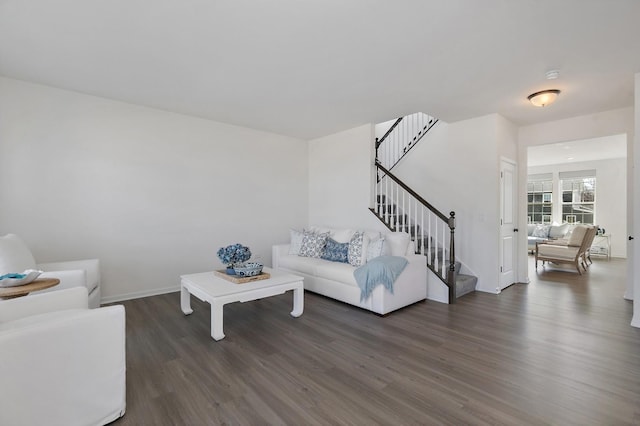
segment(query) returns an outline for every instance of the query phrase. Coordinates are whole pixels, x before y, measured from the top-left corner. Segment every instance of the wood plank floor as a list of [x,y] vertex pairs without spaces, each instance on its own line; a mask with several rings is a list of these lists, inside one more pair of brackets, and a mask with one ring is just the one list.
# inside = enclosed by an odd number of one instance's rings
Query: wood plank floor
[[180,310],[178,292],[125,302],[127,317],[127,413],[113,425],[332,424],[369,425],[381,424],[516,425],[640,425],[640,329],[630,327],[632,303],[623,299],[626,262],[597,260],[582,278],[569,269],[538,268],[538,273],[531,273],[532,283],[511,286],[497,296],[478,292],[462,297],[455,306],[426,301],[382,317],[308,292],[305,297],[305,313],[299,318],[291,318],[292,293],[253,302],[225,306],[225,339],[215,343],[210,337],[210,307],[192,297],[193,314],[185,317]]

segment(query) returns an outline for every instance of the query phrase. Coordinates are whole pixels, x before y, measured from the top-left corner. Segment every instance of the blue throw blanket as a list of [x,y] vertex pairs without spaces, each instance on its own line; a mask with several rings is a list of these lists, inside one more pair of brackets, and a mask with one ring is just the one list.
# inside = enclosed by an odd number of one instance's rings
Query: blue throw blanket
[[377,285],[381,284],[393,294],[393,284],[397,278],[404,269],[408,263],[407,258],[395,256],[382,256],[371,259],[368,263],[354,270],[354,276],[361,291],[360,302],[366,300]]

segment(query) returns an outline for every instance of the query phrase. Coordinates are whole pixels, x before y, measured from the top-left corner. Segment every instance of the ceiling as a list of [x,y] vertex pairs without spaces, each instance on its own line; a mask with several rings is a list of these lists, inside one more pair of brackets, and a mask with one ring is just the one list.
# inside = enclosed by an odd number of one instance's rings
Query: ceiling
[[627,135],[622,134],[596,138],[529,147],[527,153],[527,167],[558,164],[573,163],[621,158],[627,158]]
[[[497,112],[520,126],[630,106],[634,95],[634,73],[640,72],[640,0],[447,0],[252,1],[192,0],[0,0],[0,75],[13,78],[306,139],[327,135],[366,123],[384,121],[419,110],[450,122]],[[525,98],[529,93],[550,88],[563,90],[556,103],[543,109],[531,106]],[[553,81],[544,80],[546,70],[560,69],[560,77]]]

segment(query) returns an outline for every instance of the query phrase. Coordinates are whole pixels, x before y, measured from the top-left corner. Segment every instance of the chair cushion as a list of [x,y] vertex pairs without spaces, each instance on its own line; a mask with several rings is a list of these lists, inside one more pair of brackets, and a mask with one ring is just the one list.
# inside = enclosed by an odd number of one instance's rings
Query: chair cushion
[[27,327],[33,324],[38,324],[44,322],[49,322],[54,321],[59,318],[73,317],[78,312],[83,312],[88,309],[68,309],[64,310],[56,311],[33,315],[10,321],[2,322],[0,324],[0,331],[7,330],[15,330]]
[[584,238],[588,229],[588,227],[583,225],[577,225],[573,230],[568,240],[568,245],[571,246],[579,246],[581,245]]
[[23,272],[27,269],[36,269],[36,262],[31,252],[24,242],[15,234],[8,234],[0,238],[0,275],[11,273]]
[[578,247],[566,246],[559,246],[548,244],[543,244],[538,246],[538,255],[542,257],[547,257],[559,259],[571,260],[575,259],[575,258],[578,253]]

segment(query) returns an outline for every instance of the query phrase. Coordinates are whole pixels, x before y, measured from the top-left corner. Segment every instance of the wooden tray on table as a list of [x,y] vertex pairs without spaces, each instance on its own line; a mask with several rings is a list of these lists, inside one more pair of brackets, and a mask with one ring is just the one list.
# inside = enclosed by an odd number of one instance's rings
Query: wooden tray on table
[[228,275],[225,270],[214,270],[214,274],[219,277],[231,282],[238,284],[242,284],[257,281],[266,279],[270,278],[270,274],[265,272],[261,272],[260,274],[253,276],[247,277],[243,277],[235,275]]

